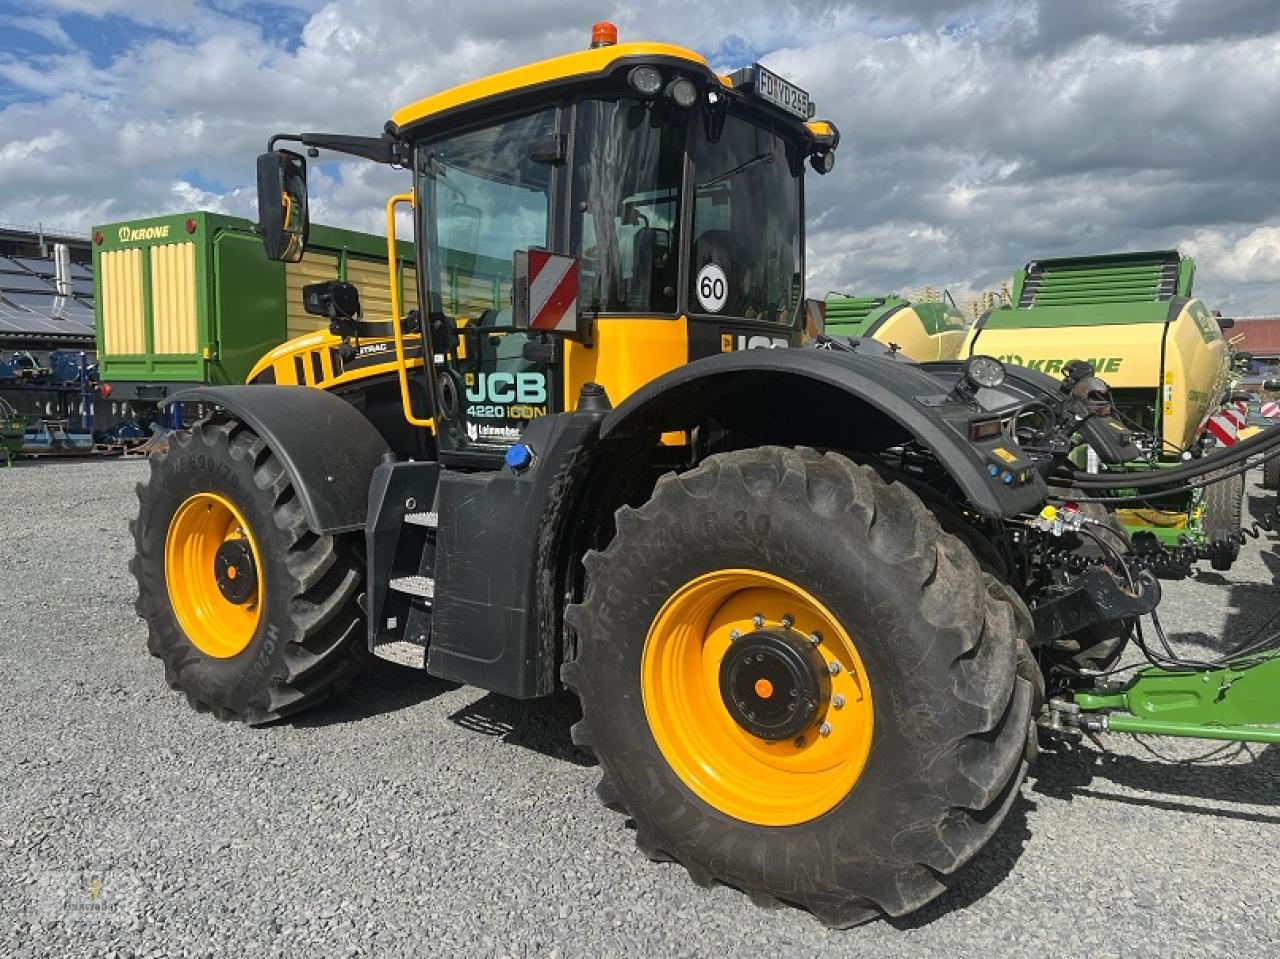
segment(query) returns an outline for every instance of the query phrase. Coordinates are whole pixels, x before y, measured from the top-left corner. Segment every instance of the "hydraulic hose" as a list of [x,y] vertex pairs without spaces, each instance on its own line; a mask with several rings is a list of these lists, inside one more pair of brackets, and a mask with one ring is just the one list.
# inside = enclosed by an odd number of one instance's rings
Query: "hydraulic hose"
[[[1075,470],[1070,471],[1060,478],[1075,488],[1088,489],[1115,489],[1119,488],[1158,489],[1177,485],[1246,461],[1253,456],[1275,450],[1280,456],[1280,428],[1267,430],[1226,450],[1178,466],[1141,473],[1092,473]],[[1055,475],[1055,483],[1060,479]]]

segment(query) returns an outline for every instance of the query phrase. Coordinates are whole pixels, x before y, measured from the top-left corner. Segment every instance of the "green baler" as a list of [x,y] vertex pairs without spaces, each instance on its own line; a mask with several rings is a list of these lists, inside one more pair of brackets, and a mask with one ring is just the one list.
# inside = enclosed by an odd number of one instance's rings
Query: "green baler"
[[966,330],[963,315],[949,299],[914,301],[895,295],[861,297],[830,294],[825,302],[825,331],[828,335],[858,338],[869,337],[887,345],[894,344],[906,355],[917,361],[952,359],[958,356],[965,340]]

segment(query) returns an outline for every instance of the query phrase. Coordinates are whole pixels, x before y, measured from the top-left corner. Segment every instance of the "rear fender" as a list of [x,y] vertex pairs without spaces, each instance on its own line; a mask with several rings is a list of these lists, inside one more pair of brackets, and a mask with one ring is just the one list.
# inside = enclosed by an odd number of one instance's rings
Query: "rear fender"
[[601,439],[619,441],[668,431],[689,430],[710,420],[756,445],[800,445],[832,449],[876,451],[915,439],[932,452],[976,510],[989,517],[1005,517],[1041,508],[1048,489],[1037,472],[1020,486],[1006,487],[990,475],[991,450],[970,442],[966,433],[969,408],[946,400],[951,387],[919,365],[890,356],[812,349],[735,351],[692,362],[652,381],[620,404],[602,423]]

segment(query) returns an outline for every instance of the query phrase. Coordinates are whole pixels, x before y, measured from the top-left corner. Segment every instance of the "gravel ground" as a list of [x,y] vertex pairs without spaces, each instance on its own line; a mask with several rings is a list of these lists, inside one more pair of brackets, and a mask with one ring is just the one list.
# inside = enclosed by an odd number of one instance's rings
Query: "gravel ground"
[[[0,474],[0,509],[8,530],[0,549],[0,714],[8,731],[0,770],[0,956],[33,956],[784,955],[971,956],[1275,956],[1280,935],[1280,885],[1273,852],[1280,837],[1280,750],[1108,737],[1106,755],[1090,746],[1042,757],[1006,827],[943,899],[908,921],[832,933],[798,910],[760,911],[732,889],[701,890],[676,866],[650,863],[637,852],[622,818],[600,807],[592,792],[598,773],[568,739],[576,707],[564,697],[523,704],[399,671],[367,678],[337,701],[294,723],[256,731],[195,714],[165,685],[134,612],[126,527],[144,462],[24,463]],[[1274,535],[1263,537],[1231,573],[1166,584],[1164,623],[1174,637],[1219,646],[1280,608]]]

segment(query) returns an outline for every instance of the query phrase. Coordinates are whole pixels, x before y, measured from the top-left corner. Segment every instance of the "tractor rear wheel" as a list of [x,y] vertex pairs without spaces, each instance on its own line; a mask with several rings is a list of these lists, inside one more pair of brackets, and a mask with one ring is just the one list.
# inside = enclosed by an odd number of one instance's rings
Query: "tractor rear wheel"
[[652,858],[679,860],[697,882],[732,884],[763,904],[790,903],[837,927],[916,910],[945,890],[943,881],[986,845],[1019,795],[1034,698],[1033,684],[1018,674],[1031,621],[1014,593],[982,571],[969,550],[941,527],[915,494],[838,455],[774,447],[716,455],[686,474],[665,476],[643,507],[618,511],[616,536],[605,551],[586,555],[586,596],[568,611],[578,646],[562,675],[584,706],[574,739],[597,755],[604,773],[597,791],[606,804],[634,817],[640,849]]
[[336,682],[355,662],[351,650],[363,637],[363,618],[356,600],[362,578],[344,541],[311,533],[286,470],[267,444],[242,422],[224,419],[198,422],[191,431],[174,433],[169,450],[150,457],[151,479],[138,485],[139,515],[131,525],[137,551],[129,566],[138,583],[137,613],[148,624],[150,652],[163,661],[169,686],[183,691],[193,707],[222,719],[257,724],[276,720],[324,700]]

